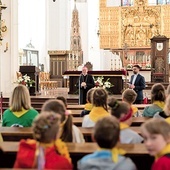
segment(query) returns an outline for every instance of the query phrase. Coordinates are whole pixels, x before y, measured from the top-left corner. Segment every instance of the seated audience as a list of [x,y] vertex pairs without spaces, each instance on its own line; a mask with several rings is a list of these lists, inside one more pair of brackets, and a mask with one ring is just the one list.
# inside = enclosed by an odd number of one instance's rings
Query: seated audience
[[67,104],[64,105],[63,101],[66,102],[63,98],[62,101],[60,97],[60,100],[50,100],[46,101],[42,107],[42,111],[51,111],[55,113],[60,117],[61,117],[60,133],[59,134],[60,138],[65,142],[69,142],[84,143],[84,138],[82,134],[78,128],[74,125],[73,125],[72,121],[72,117],[66,110],[66,108]]
[[64,169],[71,170],[72,168],[71,160],[66,146],[61,140],[57,139],[58,137],[59,128],[60,124],[60,120],[56,114],[52,112],[44,112],[37,116],[33,123],[33,132],[34,138],[35,140],[31,139],[25,140],[21,140],[19,147],[19,149],[14,166],[14,168],[23,168],[42,169],[40,170],[47,169]]
[[92,109],[93,105],[92,104],[92,96],[94,89],[93,87],[92,89],[90,89],[87,93],[86,99],[87,103],[85,104],[85,108],[84,109],[81,113],[81,117],[85,117],[84,116],[89,114]]
[[29,92],[26,86],[22,85],[18,85],[18,86],[14,88],[12,95],[12,96],[10,99],[9,109],[5,110],[3,114],[3,119],[2,126],[6,126],[11,127],[9,126],[26,127],[31,127],[32,123],[32,122],[34,119],[38,114],[38,112],[34,109],[31,106],[31,104]]
[[90,113],[88,114],[90,115],[85,115],[83,119],[82,126],[83,127],[94,127],[95,123],[101,118],[107,116],[109,116],[110,115],[107,108],[107,101],[108,95],[105,89],[101,88],[96,88],[92,94],[92,101],[93,107]]
[[166,100],[165,90],[164,86],[160,83],[157,83],[153,85],[151,91],[151,101],[152,105],[150,106],[145,107],[144,111],[143,112],[143,116],[148,117],[153,117],[155,113],[160,112],[162,111],[165,105],[165,98]]
[[121,128],[120,135],[120,142],[123,143],[141,143],[143,140],[143,138],[137,133],[129,128],[129,127],[132,123],[132,114],[133,112],[130,106],[125,102],[118,102],[115,98],[111,97],[109,100],[108,105],[110,106],[111,110],[111,115],[115,116],[120,122],[120,130]]
[[81,170],[88,170],[92,169],[97,170],[127,170],[136,170],[136,168],[134,164],[131,160],[131,159],[124,157],[125,151],[117,147],[116,146],[119,141],[119,132],[120,134],[119,122],[114,117],[108,116],[97,121],[97,122],[94,128],[94,132],[92,137],[94,141],[98,143],[99,149],[95,152],[84,157],[78,162],[78,169]]
[[155,156],[155,161],[152,166],[152,170],[169,170],[170,168],[170,126],[165,120],[154,118],[156,119],[151,119],[146,122],[142,125],[142,134],[144,138],[144,143],[146,147],[146,148],[151,156]]
[[164,110],[156,113],[155,113],[154,117],[157,118],[161,118],[165,119],[170,117],[170,97],[169,95],[166,99],[165,105],[163,109]]
[[134,117],[135,116],[139,116],[140,114],[140,113],[137,107],[136,107],[132,105],[136,99],[137,95],[137,94],[134,90],[130,89],[126,89],[123,93],[122,96],[122,100],[127,103],[129,104],[132,109]]

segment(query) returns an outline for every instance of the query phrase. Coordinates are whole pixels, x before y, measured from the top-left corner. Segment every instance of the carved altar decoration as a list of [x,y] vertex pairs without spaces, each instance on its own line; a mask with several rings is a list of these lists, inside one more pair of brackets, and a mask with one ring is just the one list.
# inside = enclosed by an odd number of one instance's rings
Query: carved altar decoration
[[75,3],[74,9],[72,13],[72,17],[71,30],[71,34],[70,41],[71,41],[70,45],[70,49],[71,53],[69,55],[69,66],[68,70],[77,70],[78,68],[78,66],[82,65],[83,61],[83,54],[81,46],[81,38],[79,28],[80,28],[79,19],[78,11],[76,7],[76,0]]
[[[140,65],[144,69],[151,68],[151,43],[150,39],[155,36],[161,35],[165,35],[166,37],[170,37],[170,5],[164,5],[148,6],[148,0],[134,0],[134,6],[110,7],[106,7],[106,0],[100,0],[100,14],[99,18],[100,40],[100,49],[110,49],[113,53],[116,52],[120,57],[124,66],[129,67],[136,63]],[[125,43],[127,46],[127,50],[125,50]]]

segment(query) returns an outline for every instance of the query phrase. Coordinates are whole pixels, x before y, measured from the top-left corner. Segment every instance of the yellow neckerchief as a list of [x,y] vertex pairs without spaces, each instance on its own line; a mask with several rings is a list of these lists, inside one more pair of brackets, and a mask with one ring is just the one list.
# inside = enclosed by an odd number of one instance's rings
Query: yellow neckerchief
[[156,155],[155,156],[155,160],[156,160],[161,157],[169,153],[170,153],[170,144],[167,144],[163,149],[161,152]]
[[132,105],[131,107],[132,109],[132,113],[133,115],[138,112],[138,108]]
[[90,111],[92,110],[93,106],[91,103],[87,103],[86,102],[85,107],[84,109]]
[[161,101],[154,101],[153,104],[154,104],[161,108],[162,110],[164,108],[165,104],[165,102]]
[[125,150],[124,150],[120,148],[115,147],[111,149],[99,148],[99,151],[103,151],[102,150],[106,151],[110,151],[112,155],[112,159],[115,164],[116,162],[117,164],[119,155],[125,155],[126,154]]
[[94,106],[89,114],[89,118],[94,122],[96,122],[101,118],[106,117],[104,116],[109,116],[110,114],[102,107],[96,107]]
[[26,110],[23,108],[22,107],[22,111],[19,111],[13,112],[11,107],[10,109],[15,116],[19,118],[20,117],[24,115],[28,110]]
[[166,122],[170,124],[170,117],[169,117],[165,119]]
[[129,126],[129,125],[125,123],[121,122],[120,123],[120,130],[122,130],[130,127]]

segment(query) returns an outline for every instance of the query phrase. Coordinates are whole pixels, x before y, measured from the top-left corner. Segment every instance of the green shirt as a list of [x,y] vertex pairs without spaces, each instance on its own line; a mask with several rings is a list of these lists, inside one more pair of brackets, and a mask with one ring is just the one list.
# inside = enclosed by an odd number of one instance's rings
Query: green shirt
[[10,109],[8,109],[4,111],[3,115],[3,119],[2,126],[5,126],[10,127],[14,125],[14,124],[23,126],[24,127],[30,127],[32,126],[32,122],[34,119],[38,114],[38,113],[35,109],[31,109],[26,112],[25,114],[20,117],[16,117]]

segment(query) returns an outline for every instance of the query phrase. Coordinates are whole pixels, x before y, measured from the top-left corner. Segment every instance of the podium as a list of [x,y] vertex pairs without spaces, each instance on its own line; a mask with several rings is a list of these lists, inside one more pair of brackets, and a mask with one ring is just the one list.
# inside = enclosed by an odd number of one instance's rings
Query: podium
[[30,87],[29,91],[31,96],[35,96],[35,95],[39,94],[39,75],[40,69],[35,66],[20,66],[19,72],[20,71],[22,75],[28,74],[26,75],[30,76],[31,79],[35,81],[35,85],[34,87]]

